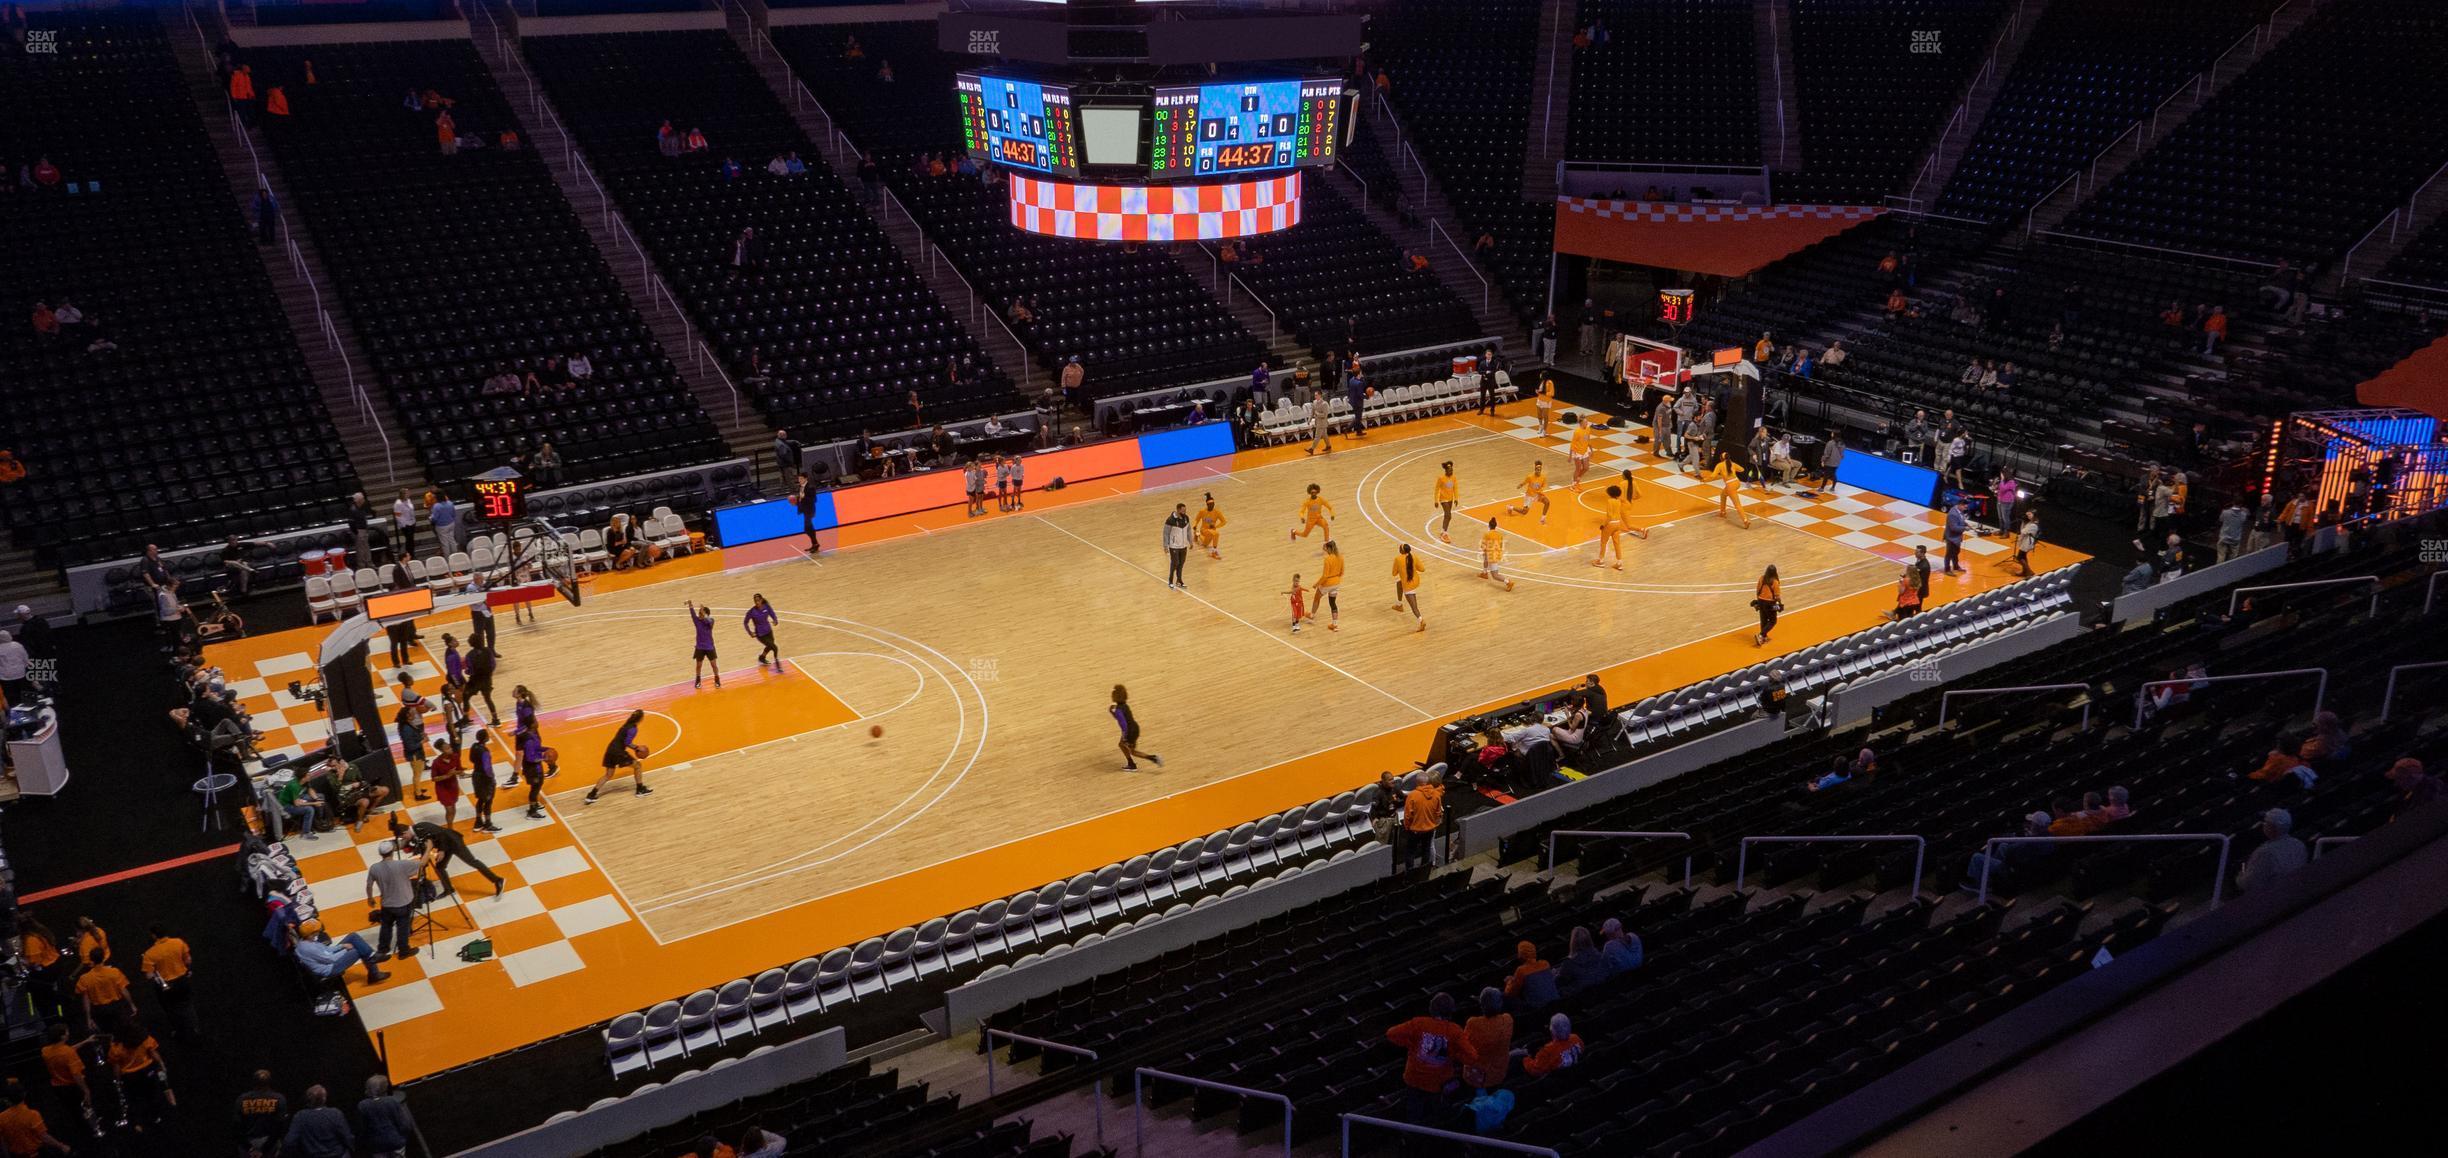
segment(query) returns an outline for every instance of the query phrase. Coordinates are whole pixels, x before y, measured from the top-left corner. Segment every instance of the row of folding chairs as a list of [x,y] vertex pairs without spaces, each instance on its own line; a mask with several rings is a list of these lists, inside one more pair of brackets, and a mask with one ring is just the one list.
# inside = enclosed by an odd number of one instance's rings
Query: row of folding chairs
[[[1462,410],[1476,405],[1478,388],[1476,375],[1390,388],[1378,392],[1365,406],[1365,416],[1372,425]],[[1261,437],[1273,442],[1306,436],[1310,421],[1307,405],[1297,404],[1288,396],[1278,396],[1272,408],[1262,409],[1256,429]],[[1350,425],[1350,406],[1347,398],[1336,392],[1330,399],[1331,426],[1339,429]],[[1510,385],[1499,392],[1509,400],[1518,390]]]
[[1729,674],[1650,697],[1621,711],[1627,741],[1634,744],[1669,738],[1753,711],[1770,681],[1772,669],[1782,669],[1788,693],[1799,694],[1917,662],[2072,609],[2071,569],[2064,569],[1945,604],[1928,613],[1870,628]]
[[[1144,910],[1131,926],[1189,911],[1262,883],[1352,854],[1354,840],[1365,835],[1377,788],[1371,785],[1017,894],[734,981],[615,1018],[603,1031],[607,1060],[616,1076],[691,1055],[889,990],[1006,954],[1018,960],[987,967],[988,974],[1101,941],[1118,917]],[[1401,782],[1405,791],[1418,781],[1415,771]],[[1056,941],[1086,930],[1076,941]]]

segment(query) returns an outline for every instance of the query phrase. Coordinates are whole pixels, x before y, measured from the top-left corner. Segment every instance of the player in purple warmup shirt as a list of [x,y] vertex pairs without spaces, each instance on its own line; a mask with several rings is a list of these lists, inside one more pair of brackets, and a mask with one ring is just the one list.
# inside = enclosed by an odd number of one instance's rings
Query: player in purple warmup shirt
[[774,631],[778,615],[762,594],[752,595],[752,605],[743,618],[743,625],[748,634],[762,645],[756,660],[761,665],[770,658],[776,671],[782,671],[782,664],[774,637]]
[[714,685],[719,690],[722,685],[713,632],[714,620],[710,606],[702,606],[688,600],[686,606],[694,628],[694,640],[695,686],[702,689],[706,667],[710,663],[714,665]]

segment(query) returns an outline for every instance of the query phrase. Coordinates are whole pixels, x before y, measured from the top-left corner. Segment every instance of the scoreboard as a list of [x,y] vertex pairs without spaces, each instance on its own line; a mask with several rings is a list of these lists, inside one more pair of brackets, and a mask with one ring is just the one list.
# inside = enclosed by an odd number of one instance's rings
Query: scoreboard
[[965,149],[974,157],[1007,167],[1065,176],[1077,176],[1079,164],[1077,134],[1071,91],[1067,86],[975,73],[957,74],[956,89],[961,105]]
[[1157,86],[1154,91],[1149,175],[1156,179],[1215,176],[1332,163],[1341,128],[1342,81],[1333,78]]
[[471,482],[476,502],[475,518],[480,522],[503,523],[518,521],[527,517],[527,489],[523,478],[515,476],[502,477],[480,477]]

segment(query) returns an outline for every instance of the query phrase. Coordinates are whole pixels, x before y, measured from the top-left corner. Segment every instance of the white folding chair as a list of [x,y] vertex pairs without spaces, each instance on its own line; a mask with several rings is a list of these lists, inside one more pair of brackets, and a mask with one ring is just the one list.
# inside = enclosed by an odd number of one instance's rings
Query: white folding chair
[[305,592],[310,613],[310,622],[319,622],[326,614],[338,619],[340,604],[334,595],[328,577],[318,575],[305,577]]

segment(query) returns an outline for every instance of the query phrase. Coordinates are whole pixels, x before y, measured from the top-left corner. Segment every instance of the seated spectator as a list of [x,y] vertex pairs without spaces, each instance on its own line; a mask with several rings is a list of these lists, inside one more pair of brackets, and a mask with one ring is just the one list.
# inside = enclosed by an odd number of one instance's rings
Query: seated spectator
[[628,513],[613,513],[604,535],[604,546],[613,570],[623,570],[634,566],[640,568],[651,566],[656,556],[656,549],[635,535]]
[[693,127],[686,135],[681,147],[681,153],[686,154],[701,154],[706,152],[709,147],[708,141],[701,129]]
[[719,166],[719,175],[726,182],[736,182],[743,174],[743,170],[735,158],[726,156]]
[[2287,810],[2273,808],[2264,813],[2260,826],[2264,841],[2249,857],[2237,876],[2236,885],[2239,892],[2268,886],[2282,877],[2303,869],[2309,862],[2309,852],[2304,842],[2291,834],[2292,818]]
[[594,371],[591,361],[583,351],[570,354],[566,363],[566,372],[573,381],[583,382],[592,378]]
[[366,984],[373,985],[387,981],[390,975],[377,969],[378,958],[361,935],[350,933],[337,945],[331,943],[319,920],[308,919],[295,926],[292,955],[313,976],[328,980],[342,979],[350,966],[362,964],[366,971]]
[[1517,943],[1517,967],[1504,984],[1504,994],[1515,1006],[1526,1012],[1536,1012],[1553,1003],[1558,995],[1556,976],[1548,963],[1540,958],[1533,942],[1525,940]]
[[657,130],[656,138],[658,152],[667,159],[676,159],[681,156],[684,143],[683,137],[675,131],[669,120],[665,120]]
[[[2031,867],[2054,856],[2055,846],[2036,842],[2000,845],[1992,851],[1975,852],[1970,859],[1961,888],[1970,891],[1978,891],[1985,869],[1992,874]],[[2056,818],[2049,810],[2036,810],[2024,817],[2024,824],[2018,835],[2026,837],[2049,836]]]
[[794,149],[785,154],[784,159],[787,175],[803,175],[806,171],[806,166],[804,161]]
[[2097,791],[2084,793],[2081,808],[2058,817],[2050,825],[2048,834],[2055,836],[2077,836],[2090,835],[2103,823],[2104,797]]
[[1958,379],[1960,385],[1974,385],[1980,380],[1982,373],[1982,361],[1976,358],[1969,361],[1960,373]]
[[1559,996],[1569,998],[1604,982],[1613,975],[1613,971],[1600,951],[1587,926],[1577,926],[1571,930],[1566,958],[1556,970]]
[[1492,232],[1483,230],[1474,243],[1474,252],[1481,253],[1486,253],[1491,251],[1495,248],[1496,242]]
[[1984,359],[1981,364],[1982,368],[1980,376],[1976,384],[1978,388],[1986,390],[1996,390],[2000,384],[2000,375],[1989,360]]
[[38,188],[55,190],[61,187],[63,180],[62,171],[46,156],[42,156],[36,163],[31,171],[34,183]]
[[1406,253],[1405,261],[1408,268],[1415,272],[1426,272],[1430,267],[1430,262],[1424,255],[1416,251]]
[[485,379],[481,385],[480,393],[485,396],[500,396],[520,394],[525,390],[525,384],[519,375],[507,368],[500,372]]
[[2315,715],[2313,734],[2302,743],[2300,753],[2305,762],[2325,766],[2334,766],[2351,757],[2352,748],[2349,736],[2339,716],[2334,711],[2324,710]]
[[1994,386],[1998,389],[2011,389],[2014,385],[2019,373],[2014,362],[2008,360],[1997,370]]
[[2247,775],[2247,779],[2268,783],[2287,781],[2300,786],[2308,786],[2317,777],[2300,756],[2302,743],[2282,734],[2276,739],[2261,765]]
[[897,78],[889,59],[880,62],[875,78],[881,83],[894,83]]
[[1404,1076],[1406,1116],[1416,1124],[1430,1124],[1456,1075],[1456,1056],[1465,1046],[1464,1028],[1451,1021],[1455,1002],[1449,993],[1436,993],[1431,999],[1428,1014],[1412,1018],[1386,1031],[1387,1041],[1405,1050]]
[[764,167],[766,172],[777,177],[789,175],[788,163],[782,154],[775,154]]
[[1483,988],[1479,996],[1479,1014],[1469,1019],[1462,1027],[1460,1077],[1465,1084],[1475,1089],[1486,1090],[1501,1086],[1509,1076],[1514,1025],[1512,1016],[1506,1012],[1503,994],[1494,987]]
[[1550,1039],[1523,1063],[1525,1071],[1535,1077],[1544,1077],[1557,1071],[1577,1065],[1584,1048],[1583,1040],[1573,1033],[1570,1021],[1566,1015],[1559,1013],[1549,1018]]
[[505,128],[499,132],[497,139],[498,147],[505,152],[518,151],[522,146],[522,140],[517,130]]
[[1562,719],[1549,729],[1550,739],[1562,749],[1576,757],[1582,753],[1586,741],[1590,717],[1589,709],[1579,696],[1567,697],[1562,713]]
[[1625,929],[1619,918],[1608,918],[1600,927],[1601,952],[1613,973],[1619,975],[1639,968],[1643,961],[1643,946],[1639,937]]
[[1909,307],[1908,299],[1901,288],[1895,288],[1890,291],[1885,300],[1883,311],[1891,320],[1904,314]]
[[2386,771],[2385,776],[2397,790],[2398,795],[2391,814],[2392,821],[2407,811],[2440,799],[2443,794],[2442,783],[2438,777],[2427,773],[2422,762],[2409,757],[2399,759]]

